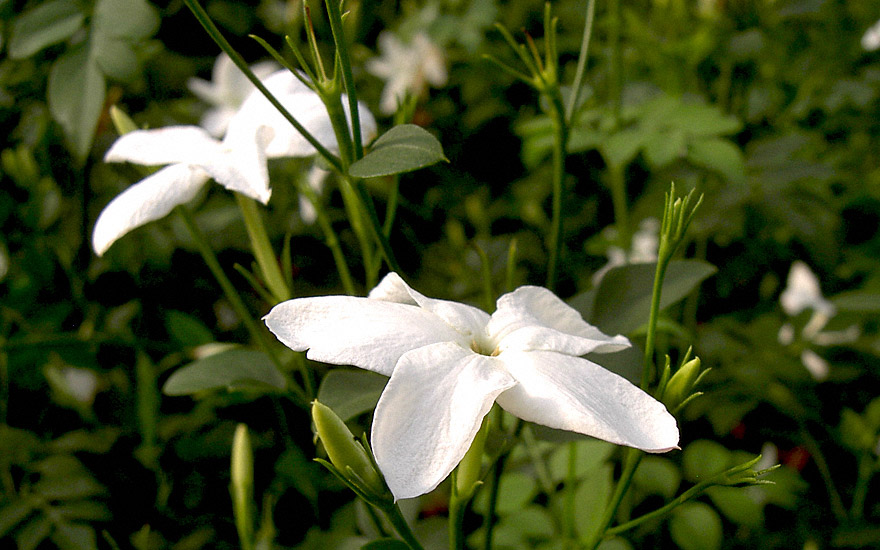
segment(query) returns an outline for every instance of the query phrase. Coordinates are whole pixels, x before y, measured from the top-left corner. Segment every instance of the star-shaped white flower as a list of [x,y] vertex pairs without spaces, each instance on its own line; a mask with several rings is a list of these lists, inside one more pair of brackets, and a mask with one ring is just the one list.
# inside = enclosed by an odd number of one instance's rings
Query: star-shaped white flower
[[862,48],[870,52],[880,49],[880,21],[878,21],[866,30],[861,40]]
[[[205,183],[211,178],[230,190],[238,192],[266,204],[271,196],[266,158],[311,156],[316,150],[265,98],[259,91],[255,90],[245,101],[232,119],[222,141],[211,136],[205,129],[195,126],[181,126],[129,132],[117,139],[105,155],[106,162],[129,162],[149,166],[168,165],[129,188],[112,200],[99,215],[93,233],[93,249],[100,256],[117,240],[135,228],[166,216],[174,207],[192,200]],[[332,151],[338,149],[335,135],[326,110],[318,95],[285,69],[267,77],[263,84],[320,143]],[[376,121],[365,107],[360,107],[363,135],[368,137],[376,133]]]
[[791,266],[787,281],[787,285],[780,296],[780,303],[786,313],[791,316],[795,316],[807,309],[811,309],[816,313],[822,314],[827,318],[833,316],[836,309],[832,303],[823,297],[818,278],[803,261],[795,261]]
[[386,82],[380,101],[380,108],[383,113],[392,114],[397,110],[398,104],[409,93],[418,96],[424,94],[429,86],[442,87],[447,83],[446,61],[442,50],[432,42],[427,34],[419,33],[412,37],[409,43],[404,43],[394,34],[384,30],[378,37],[378,44],[381,56],[367,61],[366,70]]
[[631,345],[624,336],[609,337],[585,322],[578,313],[545,288],[525,286],[501,297],[492,316],[469,305],[425,297],[409,287],[396,273],[390,273],[366,298],[338,296],[293,299],[275,306],[264,319],[271,331],[286,345],[316,361],[356,366],[391,377],[375,409],[371,438],[373,452],[395,499],[410,498],[432,491],[454,469],[469,448],[485,416],[495,402],[509,412],[525,420],[653,452],[664,452],[678,447],[679,434],[676,422],[663,405],[623,378],[580,356],[588,353],[617,351]]
[[[198,78],[191,78],[187,83],[188,88],[198,97],[212,106],[204,114],[199,124],[212,135],[219,138],[224,135],[230,121],[244,101],[256,88],[224,51],[216,59],[212,72],[212,80],[208,81]],[[261,81],[279,69],[275,62],[265,61],[257,63],[250,67],[252,71]]]

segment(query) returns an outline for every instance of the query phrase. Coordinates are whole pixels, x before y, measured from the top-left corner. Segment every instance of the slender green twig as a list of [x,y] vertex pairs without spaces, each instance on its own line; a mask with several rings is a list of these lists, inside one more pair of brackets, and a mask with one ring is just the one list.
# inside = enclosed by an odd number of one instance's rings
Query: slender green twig
[[413,550],[423,550],[422,546],[413,533],[411,528],[403,516],[398,505],[395,503],[386,510],[384,512],[394,528],[404,541]]
[[280,267],[272,247],[260,212],[254,200],[239,193],[234,193],[244,221],[254,256],[261,271],[265,282],[277,303],[290,299],[291,293],[281,272]]
[[350,113],[352,133],[354,148],[354,160],[358,160],[363,157],[363,148],[356,91],[347,42],[342,25],[342,17],[337,0],[325,0],[329,20],[336,48],[336,54],[342,70],[342,75],[346,90]]
[[334,261],[344,289],[348,295],[356,295],[356,290],[347,262],[345,255],[342,249],[337,235],[319,202],[318,196],[312,188],[306,183],[301,183],[299,187],[300,192],[306,196],[306,199],[310,201],[315,209],[317,221],[325,237],[325,243],[331,251]]
[[566,106],[565,117],[568,124],[573,126],[575,113],[582,91],[585,72],[594,19],[595,7],[595,0],[588,0],[586,10],[585,23],[575,76],[573,81],[568,103]]

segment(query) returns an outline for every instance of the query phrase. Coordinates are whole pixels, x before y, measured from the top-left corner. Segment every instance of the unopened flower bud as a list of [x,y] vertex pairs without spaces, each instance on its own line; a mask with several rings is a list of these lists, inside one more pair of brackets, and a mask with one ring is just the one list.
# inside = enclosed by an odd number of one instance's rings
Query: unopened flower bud
[[690,398],[697,380],[701,372],[701,363],[700,358],[696,357],[685,363],[673,374],[668,383],[664,393],[663,400],[670,411],[674,411]]
[[312,404],[312,417],[319,437],[322,441],[332,466],[336,469],[336,473],[349,485],[370,497],[381,498],[390,497],[390,493],[380,473],[362,445],[358,442],[345,424],[329,407],[315,400]]
[[238,424],[234,433],[231,457],[230,487],[233,503],[233,511],[238,532],[243,548],[252,547],[253,530],[253,495],[254,461],[252,448],[248,430],[246,424]]

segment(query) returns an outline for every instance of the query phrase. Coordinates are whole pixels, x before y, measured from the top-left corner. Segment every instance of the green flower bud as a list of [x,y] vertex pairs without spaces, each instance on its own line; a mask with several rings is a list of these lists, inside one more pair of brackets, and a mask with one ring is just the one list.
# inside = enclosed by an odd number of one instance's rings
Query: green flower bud
[[667,385],[663,396],[663,400],[669,410],[674,412],[692,396],[694,387],[701,372],[701,362],[699,358],[695,357],[682,365],[671,377]]
[[231,478],[230,491],[232,495],[234,517],[240,540],[243,548],[248,549],[253,547],[253,490],[254,468],[253,452],[247,427],[245,424],[238,424],[233,439],[230,476]]
[[392,498],[384,479],[378,471],[373,461],[361,443],[357,441],[346,425],[329,407],[315,400],[312,404],[312,416],[318,435],[323,444],[335,473],[353,489],[369,500],[378,499],[382,500]]

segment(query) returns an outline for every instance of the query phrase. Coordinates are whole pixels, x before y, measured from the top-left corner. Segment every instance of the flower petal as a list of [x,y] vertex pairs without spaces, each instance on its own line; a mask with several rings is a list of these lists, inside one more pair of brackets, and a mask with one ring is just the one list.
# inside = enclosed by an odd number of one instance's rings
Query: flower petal
[[406,352],[426,345],[444,341],[455,341],[466,347],[469,343],[436,316],[418,307],[357,297],[343,296],[327,296],[289,300],[274,307],[264,318],[265,323],[281,342],[296,351],[309,350],[307,355],[310,359],[338,365],[352,365],[390,376],[399,358]]
[[822,295],[819,279],[803,261],[795,261],[792,265],[788,277],[786,287],[780,296],[780,302],[785,312],[790,316],[795,316],[809,308],[828,317],[834,316],[836,310],[835,306]]
[[120,136],[105,154],[104,160],[108,162],[128,162],[150,166],[158,166],[175,163],[200,164],[209,163],[221,150],[221,142],[213,137],[203,128],[196,126],[173,126],[164,128],[145,130],[136,130]]
[[377,462],[395,499],[412,498],[431,491],[446,478],[465,455],[497,395],[514,385],[515,381],[496,359],[476,354],[455,344],[444,342],[414,350],[402,356],[377,404],[372,428],[371,443]]
[[228,189],[241,193],[265,204],[269,201],[271,194],[265,149],[275,133],[271,128],[264,126],[259,126],[253,134],[246,136],[239,135],[235,138],[224,140],[222,149],[209,159],[203,167],[213,179]]
[[489,320],[489,315],[478,308],[457,302],[429,298],[416,291],[406,284],[398,274],[391,272],[370,292],[369,298],[405,304],[414,304],[433,313],[442,319],[451,327],[470,341],[477,339],[482,341],[486,333],[486,325]]
[[498,343],[500,351],[509,350],[529,351],[534,350],[553,351],[578,356],[593,352],[603,353],[617,351],[631,346],[624,336],[609,336],[584,321],[580,314],[547,289],[533,286],[524,286],[499,298],[496,310],[488,324],[489,335]]
[[510,373],[519,383],[499,396],[496,401],[507,411],[525,420],[559,429],[577,432],[617,444],[630,446],[649,452],[663,452],[676,448],[679,441],[679,432],[674,418],[661,403],[625,379],[585,359],[551,352],[515,352],[503,352],[498,358],[502,360]]
[[[268,158],[310,156],[316,152],[312,146],[275,108],[259,91],[255,89],[243,103],[238,113],[230,121],[226,137],[254,134],[259,124],[271,127],[275,133],[266,151]],[[338,150],[335,133],[324,105],[318,95],[295,77],[293,73],[285,69],[274,73],[266,78],[263,82],[269,90],[288,110],[322,145],[332,150]],[[376,122],[365,106],[361,105],[359,109],[363,138],[367,141],[376,133]],[[347,100],[343,96],[343,105],[347,113]]]
[[149,222],[166,216],[175,206],[183,204],[193,199],[198,191],[209,179],[208,174],[195,166],[183,164],[173,164],[160,170],[128,188],[110,202],[99,215],[94,228],[92,240],[95,253],[100,256],[118,239],[132,230]]

